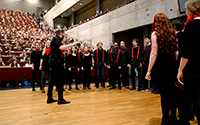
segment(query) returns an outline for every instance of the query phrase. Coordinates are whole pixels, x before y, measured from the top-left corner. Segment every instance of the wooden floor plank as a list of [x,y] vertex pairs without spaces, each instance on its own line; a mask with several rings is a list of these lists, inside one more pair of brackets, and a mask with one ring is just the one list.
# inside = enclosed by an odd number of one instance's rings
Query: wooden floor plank
[[[114,90],[102,89],[96,90],[92,84],[92,90],[78,90],[72,89],[72,91],[64,90],[64,98],[71,101],[71,103],[66,105],[56,105],[58,103],[46,104],[47,95],[43,93],[38,89],[34,92],[31,91],[31,89],[24,89],[14,90],[0,91],[0,125],[6,125],[10,124],[17,125],[25,124],[32,125],[38,124],[43,125],[47,124],[52,125],[101,125],[160,125],[161,121],[161,117],[160,96],[157,94],[153,94],[150,92],[145,92],[131,91],[124,88],[121,91],[116,89]],[[54,88],[53,94],[53,98],[57,100],[57,93]],[[190,125],[197,125],[197,121],[192,121]],[[47,91],[47,88],[44,89]]]

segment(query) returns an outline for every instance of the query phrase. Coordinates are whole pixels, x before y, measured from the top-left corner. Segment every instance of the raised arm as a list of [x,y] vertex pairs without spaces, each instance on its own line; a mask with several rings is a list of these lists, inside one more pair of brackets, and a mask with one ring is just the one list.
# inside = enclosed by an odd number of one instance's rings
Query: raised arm
[[64,45],[62,45],[58,48],[61,50],[66,50],[66,49],[79,43],[80,42],[75,42],[70,44]]

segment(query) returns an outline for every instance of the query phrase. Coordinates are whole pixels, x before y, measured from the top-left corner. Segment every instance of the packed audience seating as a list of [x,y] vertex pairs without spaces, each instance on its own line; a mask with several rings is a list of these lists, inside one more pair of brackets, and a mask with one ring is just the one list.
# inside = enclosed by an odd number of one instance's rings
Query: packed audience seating
[[28,57],[29,59],[31,52],[32,48],[34,50],[35,42],[39,42],[41,47],[41,50],[44,46],[44,42],[49,39],[50,40],[53,38],[54,34],[53,30],[47,25],[45,21],[43,21],[41,17],[40,21],[39,23],[37,19],[38,18],[33,15],[31,15],[27,12],[23,12],[18,10],[16,12],[12,10],[7,10],[4,9],[0,10],[0,37],[1,35],[0,42],[0,53],[5,65],[7,66],[10,64],[9,59],[15,56],[21,65],[22,66],[24,66],[24,61],[20,62],[21,59],[26,58],[26,62]]
[[126,3],[116,7],[110,10],[108,8],[103,12],[104,11],[100,11],[100,13],[96,13],[95,15],[90,18],[85,19],[87,20],[81,21],[80,20],[79,24],[76,24],[73,26],[68,27],[68,29],[66,29],[66,31],[78,26],[87,22],[101,16],[106,14],[121,7],[128,4],[133,2],[137,0],[128,0]]

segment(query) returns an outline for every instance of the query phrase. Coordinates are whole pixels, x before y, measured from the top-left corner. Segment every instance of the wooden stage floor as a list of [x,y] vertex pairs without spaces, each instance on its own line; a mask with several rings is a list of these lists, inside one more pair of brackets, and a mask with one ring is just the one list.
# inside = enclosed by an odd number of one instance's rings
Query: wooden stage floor
[[[32,92],[31,89],[22,89],[14,90],[0,91],[0,125],[37,125],[35,124],[41,125],[45,124],[56,125],[160,125],[161,121],[161,115],[160,98],[159,94],[153,94],[149,91],[150,92],[145,92],[131,91],[124,88],[121,91],[116,89],[114,90],[102,89],[96,90],[93,86],[95,85],[91,84],[92,88],[91,90],[80,90],[78,91],[73,88],[72,91],[65,90],[64,94],[64,98],[72,102],[69,104],[61,105],[57,105],[57,103],[47,104],[46,103],[47,94],[42,92],[37,88],[35,92]],[[54,99],[57,99],[57,93],[54,88],[53,96],[54,94]],[[191,123],[191,125],[197,125],[196,121]],[[47,91],[47,88],[44,89]]]

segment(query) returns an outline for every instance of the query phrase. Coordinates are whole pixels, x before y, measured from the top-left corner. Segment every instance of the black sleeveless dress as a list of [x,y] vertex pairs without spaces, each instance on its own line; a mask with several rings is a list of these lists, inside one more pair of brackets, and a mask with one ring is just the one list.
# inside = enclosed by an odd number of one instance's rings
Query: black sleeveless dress
[[174,86],[174,82],[176,81],[177,72],[178,72],[177,62],[175,56],[176,55],[172,55],[162,54],[158,53],[155,63],[152,69],[151,75],[152,81],[158,86],[158,90],[160,88]]

